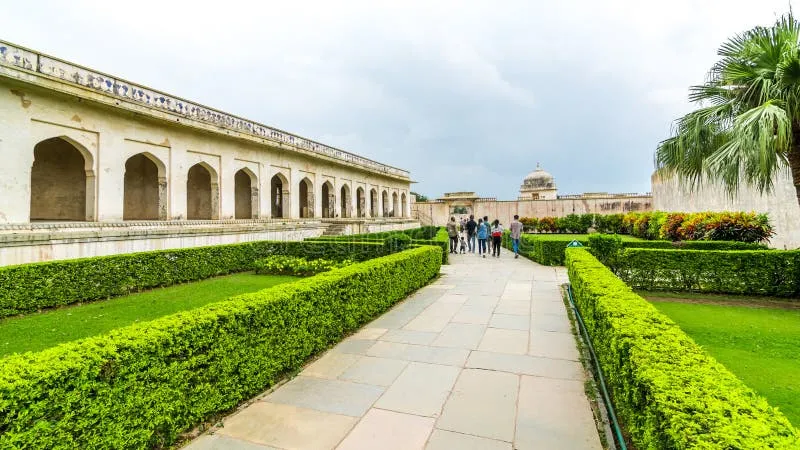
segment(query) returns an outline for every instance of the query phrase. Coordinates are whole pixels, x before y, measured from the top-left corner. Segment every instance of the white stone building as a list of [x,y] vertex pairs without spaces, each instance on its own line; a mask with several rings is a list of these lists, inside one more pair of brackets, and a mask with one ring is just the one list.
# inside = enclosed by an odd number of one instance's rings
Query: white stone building
[[536,169],[525,177],[520,188],[519,200],[553,200],[557,198],[557,189],[554,178],[551,174],[543,170],[538,163]]
[[[272,229],[274,238],[283,230],[301,230],[291,238],[322,233],[334,219],[343,232],[358,232],[417,225],[410,220],[410,173],[363,157],[30,50],[0,41],[0,186],[0,265],[35,260],[188,245],[204,245],[266,237],[252,231]],[[35,252],[57,247],[52,237],[33,240],[38,244],[23,251],[27,256],[8,256],[10,247],[31,246],[11,243],[24,239],[19,234],[57,233],[96,231],[113,234],[116,240],[133,229],[168,229],[178,233],[197,226],[216,228],[215,238],[167,243],[156,238],[141,237],[148,242],[102,250],[96,245],[83,245],[82,250],[34,257]],[[85,237],[80,243],[91,244]]]

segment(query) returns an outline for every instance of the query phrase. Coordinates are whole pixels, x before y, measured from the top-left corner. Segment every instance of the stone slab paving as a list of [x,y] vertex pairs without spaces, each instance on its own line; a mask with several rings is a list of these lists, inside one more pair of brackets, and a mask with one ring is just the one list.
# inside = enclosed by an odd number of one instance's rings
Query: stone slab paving
[[451,255],[451,264],[442,267],[442,277],[408,298],[306,367],[298,376],[223,421],[223,427],[188,444],[187,450],[316,450],[392,449],[451,450],[602,449],[589,404],[583,389],[584,375],[566,311],[558,287],[568,279],[564,268],[545,267],[502,251],[501,258],[480,258],[475,255]]

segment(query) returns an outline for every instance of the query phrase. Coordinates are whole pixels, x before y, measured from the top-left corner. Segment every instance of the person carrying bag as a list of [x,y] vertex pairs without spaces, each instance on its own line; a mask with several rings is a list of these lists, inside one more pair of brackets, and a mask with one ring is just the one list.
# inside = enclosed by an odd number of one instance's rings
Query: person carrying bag
[[500,248],[502,240],[503,229],[498,219],[495,219],[491,230],[491,234],[493,246],[492,250],[493,256],[499,258],[500,254]]

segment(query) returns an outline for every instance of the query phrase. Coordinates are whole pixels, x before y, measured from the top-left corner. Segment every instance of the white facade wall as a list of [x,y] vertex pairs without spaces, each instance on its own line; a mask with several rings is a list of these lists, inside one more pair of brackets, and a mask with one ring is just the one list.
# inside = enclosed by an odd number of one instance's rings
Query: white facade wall
[[721,186],[707,183],[694,191],[689,190],[687,186],[681,183],[675,178],[663,180],[655,175],[652,178],[653,209],[663,211],[700,212],[705,211],[738,211],[767,213],[776,233],[770,242],[770,246],[782,249],[794,249],[800,247],[800,208],[797,201],[794,187],[789,173],[781,173],[776,179],[773,193],[761,194],[755,189],[742,185],[737,195],[731,198]]
[[[244,168],[256,182],[258,197],[255,210],[262,219],[271,217],[273,201],[270,190],[270,179],[278,173],[287,181],[290,205],[288,218],[300,218],[299,182],[307,177],[313,185],[313,217],[322,217],[321,185],[326,179],[333,184],[339,217],[341,186],[348,186],[350,191],[349,211],[354,218],[357,210],[356,188],[361,187],[365,190],[365,217],[370,217],[370,189],[377,189],[379,203],[385,191],[391,201],[393,192],[406,198],[406,217],[410,217],[410,180],[407,173],[392,168],[387,172],[360,164],[357,157],[327,148],[331,157],[285,141],[295,139],[287,134],[279,134],[281,141],[263,138],[168,111],[162,106],[152,106],[86,86],[38,73],[33,68],[15,67],[8,49],[4,59],[0,58],[0,153],[3,157],[0,169],[0,223],[25,223],[30,221],[31,172],[36,144],[44,140],[59,137],[69,142],[85,156],[87,182],[87,221],[122,221],[123,213],[125,163],[132,156],[143,153],[159,167],[159,177],[166,181],[166,219],[182,220],[187,216],[187,178],[190,167],[200,162],[211,174],[212,184],[218,192],[216,214],[212,219],[232,219],[235,211],[234,174]],[[36,53],[22,52],[28,58],[37,59]],[[376,210],[384,211],[382,202]]]

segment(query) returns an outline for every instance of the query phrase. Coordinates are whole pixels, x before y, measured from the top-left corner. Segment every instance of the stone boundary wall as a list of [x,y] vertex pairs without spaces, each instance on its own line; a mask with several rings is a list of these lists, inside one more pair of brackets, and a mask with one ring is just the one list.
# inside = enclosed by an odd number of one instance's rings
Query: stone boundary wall
[[[489,216],[491,220],[498,219],[503,223],[507,225],[515,214],[521,217],[561,217],[571,214],[583,214],[587,213],[606,214],[624,213],[632,211],[652,211],[653,198],[649,195],[610,195],[608,196],[574,197],[548,200],[516,200],[502,201],[478,198],[471,202],[471,213],[478,217]],[[451,215],[451,206],[457,205],[462,206],[466,202],[449,202],[445,198],[433,201],[412,203],[412,217],[416,217],[425,225],[444,225]],[[455,215],[459,218],[464,215]]]
[[298,241],[310,237],[319,237],[330,225],[339,224],[343,234],[354,234],[408,229],[420,227],[419,222],[414,220],[393,220],[377,221],[355,220],[334,220],[287,221],[249,221],[222,223],[214,221],[182,221],[170,226],[157,222],[144,222],[116,226],[106,223],[71,223],[66,227],[58,227],[62,224],[25,224],[33,228],[26,231],[19,229],[11,231],[8,226],[0,228],[0,266],[5,266],[46,261],[89,257],[158,250],[228,244],[262,240],[283,241]]
[[693,192],[675,178],[663,179],[654,174],[651,178],[654,210],[669,211],[699,212],[706,211],[738,211],[767,213],[776,233],[768,245],[780,249],[794,249],[800,247],[800,210],[789,173],[782,173],[776,178],[773,193],[761,195],[756,189],[742,185],[737,195],[731,198],[720,185],[706,183]]

